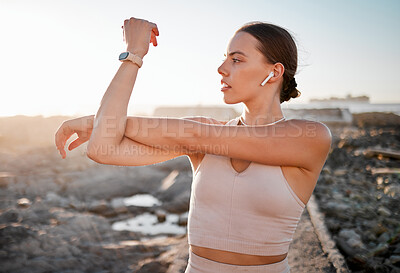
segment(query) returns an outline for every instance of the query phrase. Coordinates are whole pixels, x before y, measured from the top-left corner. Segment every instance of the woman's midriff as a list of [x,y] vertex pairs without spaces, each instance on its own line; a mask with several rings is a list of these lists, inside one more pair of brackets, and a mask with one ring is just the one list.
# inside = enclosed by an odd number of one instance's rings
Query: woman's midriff
[[287,255],[287,253],[279,255],[273,256],[266,256],[250,255],[232,252],[214,249],[196,246],[194,245],[190,245],[191,251],[195,254],[204,258],[206,258],[217,262],[230,264],[235,265],[262,265],[276,263],[281,261],[285,259]]

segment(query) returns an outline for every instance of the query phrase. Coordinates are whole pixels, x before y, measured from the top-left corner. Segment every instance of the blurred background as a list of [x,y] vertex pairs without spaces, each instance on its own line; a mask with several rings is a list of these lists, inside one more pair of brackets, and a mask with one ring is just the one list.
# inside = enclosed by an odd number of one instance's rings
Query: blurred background
[[[130,106],[130,113],[144,112],[150,115],[155,107],[161,105],[224,105],[220,88],[220,75],[216,72],[227,50],[227,46],[235,31],[245,23],[256,20],[274,23],[288,29],[297,41],[299,54],[299,65],[296,77],[302,96],[288,104],[307,104],[312,99],[353,96],[368,96],[373,104],[392,104],[400,102],[400,88],[397,82],[400,41],[399,1],[361,1],[286,1],[282,2],[266,1],[149,1],[15,1],[1,0],[0,4],[1,58],[0,68],[1,78],[0,116],[25,115],[85,115],[95,113],[103,94],[119,66],[118,54],[126,49],[122,36],[123,20],[132,16],[145,19],[156,23],[160,32],[157,48],[151,45],[136,83]],[[236,105],[236,110],[241,111],[241,105]]]
[[[156,165],[137,167],[104,166],[96,163],[85,157],[85,145],[71,152],[62,161],[54,146],[54,133],[63,120],[96,113],[103,95],[119,66],[118,55],[125,50],[121,27],[124,20],[133,16],[155,22],[159,28],[158,47],[151,45],[135,84],[128,111],[129,115],[142,115],[178,117],[196,115],[209,116],[222,120],[229,120],[241,114],[243,105],[225,105],[220,87],[221,76],[217,72],[234,32],[249,21],[262,21],[276,24],[290,31],[298,45],[299,61],[296,79],[301,96],[281,105],[287,118],[302,118],[320,121],[328,125],[333,135],[332,148],[314,192],[316,203],[325,219],[324,224],[351,272],[397,272],[400,268],[400,132],[400,88],[397,82],[400,59],[400,0],[279,1],[262,0],[240,1],[160,1],[49,1],[0,0],[0,236],[0,272],[20,272],[29,267],[33,272],[77,270],[109,270],[113,272],[177,272],[183,270],[187,262],[186,224],[192,174],[190,162],[185,156]],[[290,263],[294,272],[335,272],[335,266],[321,247],[323,243],[315,234],[315,223],[306,228],[311,221],[306,211],[296,234],[301,240],[291,246]]]

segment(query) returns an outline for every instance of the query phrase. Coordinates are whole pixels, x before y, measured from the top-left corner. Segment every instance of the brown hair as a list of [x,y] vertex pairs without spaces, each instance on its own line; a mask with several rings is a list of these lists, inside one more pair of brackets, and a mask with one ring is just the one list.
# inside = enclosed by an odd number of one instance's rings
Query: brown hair
[[257,48],[265,57],[268,63],[274,64],[278,62],[283,64],[285,71],[284,71],[282,88],[280,92],[280,103],[300,96],[300,91],[296,89],[297,85],[294,78],[297,68],[297,46],[288,30],[273,24],[256,21],[245,24],[237,30],[235,34],[242,31],[250,34],[259,41]]

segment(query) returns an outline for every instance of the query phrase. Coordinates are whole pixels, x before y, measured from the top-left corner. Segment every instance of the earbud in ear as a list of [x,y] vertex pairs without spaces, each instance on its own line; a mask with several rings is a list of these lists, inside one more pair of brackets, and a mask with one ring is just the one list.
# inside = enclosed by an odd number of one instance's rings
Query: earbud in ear
[[268,80],[274,76],[274,74],[272,71],[267,78],[261,83],[261,86],[264,86],[268,81]]

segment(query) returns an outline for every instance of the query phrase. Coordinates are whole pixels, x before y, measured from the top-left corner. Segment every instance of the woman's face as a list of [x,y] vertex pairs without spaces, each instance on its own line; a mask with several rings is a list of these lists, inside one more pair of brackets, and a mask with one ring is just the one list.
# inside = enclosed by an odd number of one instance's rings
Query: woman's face
[[224,94],[224,101],[229,104],[233,104],[241,102],[245,102],[256,97],[260,94],[263,87],[261,84],[273,69],[273,65],[267,63],[263,55],[257,50],[256,46],[258,42],[253,36],[245,32],[238,32],[230,41],[228,47],[228,51],[225,55],[226,58],[218,69],[218,73],[222,76],[222,81],[229,85],[229,88],[225,88],[223,84],[221,90]]

